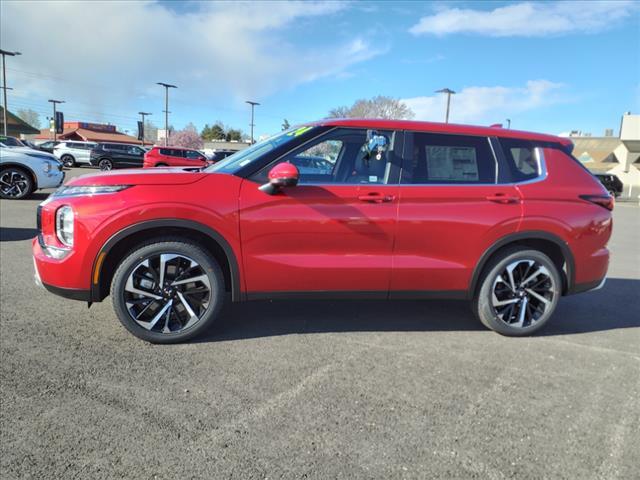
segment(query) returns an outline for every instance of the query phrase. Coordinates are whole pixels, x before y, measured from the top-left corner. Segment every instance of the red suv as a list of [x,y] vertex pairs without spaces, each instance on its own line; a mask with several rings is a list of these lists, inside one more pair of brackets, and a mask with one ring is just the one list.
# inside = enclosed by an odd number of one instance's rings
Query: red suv
[[161,147],[155,146],[144,155],[143,168],[170,166],[179,167],[196,167],[200,168],[210,163],[205,155],[197,150],[180,147]]
[[202,332],[216,320],[227,291],[234,302],[257,299],[323,297],[410,298],[457,298],[471,300],[475,314],[489,328],[506,335],[529,335],[548,322],[561,296],[598,288],[603,284],[608,267],[613,201],[601,184],[571,155],[569,139],[503,129],[402,121],[364,120],[326,120],[285,131],[200,171],[165,169],[86,175],[71,180],[38,207],[38,236],[33,245],[37,281],[54,294],[95,303],[111,294],[117,317],[132,334],[151,342],[166,343],[184,341]]

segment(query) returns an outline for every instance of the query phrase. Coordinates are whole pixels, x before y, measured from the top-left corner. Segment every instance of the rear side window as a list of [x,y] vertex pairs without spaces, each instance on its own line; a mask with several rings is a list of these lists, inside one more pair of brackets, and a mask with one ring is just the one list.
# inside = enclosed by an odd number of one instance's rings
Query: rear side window
[[161,155],[176,157],[181,158],[185,155],[183,155],[183,151],[178,149],[171,149],[163,148],[159,150]]
[[504,154],[506,158],[506,162],[513,182],[520,182],[535,179],[541,175],[542,171],[535,149],[534,143],[529,141],[516,139],[500,138],[499,140]]
[[486,137],[424,133],[415,132],[413,136],[413,142],[407,142],[408,164],[403,172],[402,184],[490,184],[496,182],[496,161]]

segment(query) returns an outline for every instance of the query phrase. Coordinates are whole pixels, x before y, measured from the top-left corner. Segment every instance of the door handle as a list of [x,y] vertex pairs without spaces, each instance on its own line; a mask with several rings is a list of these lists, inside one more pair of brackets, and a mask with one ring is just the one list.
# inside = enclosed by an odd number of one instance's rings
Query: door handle
[[396,196],[390,195],[383,195],[379,193],[372,193],[365,195],[360,195],[356,198],[361,201],[375,203],[381,203],[390,202],[394,200]]
[[517,203],[520,201],[519,197],[503,194],[505,193],[498,193],[496,194],[487,196],[486,199],[489,201],[502,204],[510,204]]

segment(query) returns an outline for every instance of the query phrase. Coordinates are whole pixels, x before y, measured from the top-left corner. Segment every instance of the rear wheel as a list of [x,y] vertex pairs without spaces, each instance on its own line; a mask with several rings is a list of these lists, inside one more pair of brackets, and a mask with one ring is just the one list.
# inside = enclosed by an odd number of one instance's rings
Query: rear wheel
[[214,322],[224,301],[224,278],[218,263],[197,244],[176,238],[165,238],[137,247],[122,261],[113,277],[111,292],[115,312],[125,328],[138,337],[151,343],[176,343],[186,341],[200,334]]
[[66,154],[61,157],[61,160],[64,166],[68,168],[72,168],[76,165],[74,157],[71,155]]
[[513,336],[522,336],[530,334],[541,328],[551,317],[557,305],[561,292],[562,280],[557,267],[549,257],[540,251],[516,248],[506,250],[495,257],[485,269],[479,288],[473,302],[473,310],[484,325],[501,334]]
[[105,171],[109,171],[113,169],[113,164],[111,160],[109,159],[101,159],[98,164],[100,170]]
[[18,167],[8,167],[0,170],[0,198],[5,199],[22,199],[27,197],[33,192],[35,185],[30,173]]

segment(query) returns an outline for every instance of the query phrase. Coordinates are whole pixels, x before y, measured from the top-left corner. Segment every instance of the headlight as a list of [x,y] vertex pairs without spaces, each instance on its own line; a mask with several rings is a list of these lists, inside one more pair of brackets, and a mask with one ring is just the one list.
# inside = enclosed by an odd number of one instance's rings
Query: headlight
[[103,186],[62,186],[53,194],[58,197],[63,196],[92,195],[97,194],[105,194],[118,192],[130,187],[130,185],[107,185]]
[[59,208],[56,212],[56,234],[61,243],[69,247],[73,247],[74,233],[74,214],[72,208],[67,205]]

